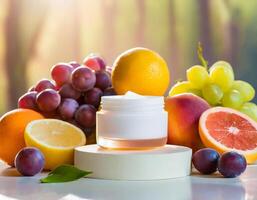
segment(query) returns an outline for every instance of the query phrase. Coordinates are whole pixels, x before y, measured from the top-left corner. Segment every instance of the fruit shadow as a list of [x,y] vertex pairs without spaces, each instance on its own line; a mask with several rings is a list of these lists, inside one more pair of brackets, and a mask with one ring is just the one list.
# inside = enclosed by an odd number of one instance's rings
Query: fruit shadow
[[205,179],[208,178],[206,179],[213,178],[219,178],[224,179],[224,178],[221,174],[217,173],[212,174],[208,175],[203,175],[196,171],[197,170],[192,170],[191,176],[192,176]]
[[16,177],[18,177],[22,175],[15,169],[17,168],[11,167],[7,167],[9,168],[5,168],[0,171],[0,176]]

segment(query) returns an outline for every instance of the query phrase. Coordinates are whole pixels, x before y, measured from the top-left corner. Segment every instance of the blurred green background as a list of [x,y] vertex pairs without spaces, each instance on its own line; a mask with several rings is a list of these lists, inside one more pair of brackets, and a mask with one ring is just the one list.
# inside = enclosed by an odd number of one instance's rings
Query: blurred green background
[[242,1],[238,0],[117,0],[0,0],[0,66],[1,70],[0,77],[0,114],[17,106],[17,98],[40,79],[49,77],[49,70],[55,63],[75,60],[81,62],[85,56],[92,52],[100,53],[110,66],[118,54],[127,49],[137,46],[143,46],[157,51],[165,58],[169,65],[173,84],[176,80],[185,78],[185,70],[193,65],[198,64],[196,49],[199,40],[204,46],[204,54],[210,64],[218,60],[225,60],[230,62],[234,68],[237,79],[243,79],[248,81],[257,89],[257,27],[256,23],[257,15],[257,0]]

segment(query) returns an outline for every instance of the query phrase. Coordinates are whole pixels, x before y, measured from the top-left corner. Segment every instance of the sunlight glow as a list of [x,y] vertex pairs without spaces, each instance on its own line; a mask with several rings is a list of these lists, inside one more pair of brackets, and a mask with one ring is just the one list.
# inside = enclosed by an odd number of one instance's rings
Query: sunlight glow
[[69,194],[65,196],[60,199],[61,200],[89,200],[91,199],[85,198],[83,198],[73,194]]

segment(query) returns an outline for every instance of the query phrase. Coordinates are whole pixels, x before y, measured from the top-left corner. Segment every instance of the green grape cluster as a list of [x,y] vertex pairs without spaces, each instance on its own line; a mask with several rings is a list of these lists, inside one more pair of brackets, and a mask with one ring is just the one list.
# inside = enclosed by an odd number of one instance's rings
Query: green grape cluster
[[220,106],[229,107],[240,111],[244,113],[256,121],[257,121],[257,105],[251,102],[255,95],[255,90],[252,85],[247,82],[240,80],[235,80],[233,69],[229,63],[224,61],[218,61],[211,66],[208,71],[207,66],[196,65],[189,68],[186,72],[187,77],[187,81],[178,82],[172,87],[169,93],[169,96],[172,96],[183,93],[192,93],[196,95],[205,99],[210,105],[215,106]]

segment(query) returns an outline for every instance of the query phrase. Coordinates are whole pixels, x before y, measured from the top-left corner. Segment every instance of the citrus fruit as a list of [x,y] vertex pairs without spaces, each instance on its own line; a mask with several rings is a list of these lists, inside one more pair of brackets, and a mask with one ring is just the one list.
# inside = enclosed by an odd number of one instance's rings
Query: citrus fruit
[[73,155],[75,147],[84,145],[86,143],[86,139],[84,134],[82,130],[71,124],[60,120],[54,119],[43,119],[39,120],[36,120],[28,124],[25,130],[25,141],[26,145],[38,148],[44,154],[45,158],[45,165],[44,169],[53,169],[62,164],[73,164]]
[[42,115],[35,111],[28,109],[15,109],[3,115],[0,120],[0,159],[12,166],[14,165],[14,160],[17,153],[24,147],[25,147],[24,134],[24,130],[27,124],[32,121],[37,119],[41,119],[44,118]]
[[112,80],[113,86],[117,94],[125,94],[128,90],[142,95],[150,95],[163,96],[168,87],[170,79],[169,78],[169,70],[167,65],[164,59],[160,55],[153,51],[145,48],[133,48],[122,53],[115,61],[113,65]]
[[248,164],[255,162],[257,159],[257,123],[246,115],[240,112],[230,108],[218,107],[214,107],[205,111],[200,118],[199,123],[199,131],[202,142],[207,147],[213,148],[220,153],[228,151],[236,151],[245,156]]

